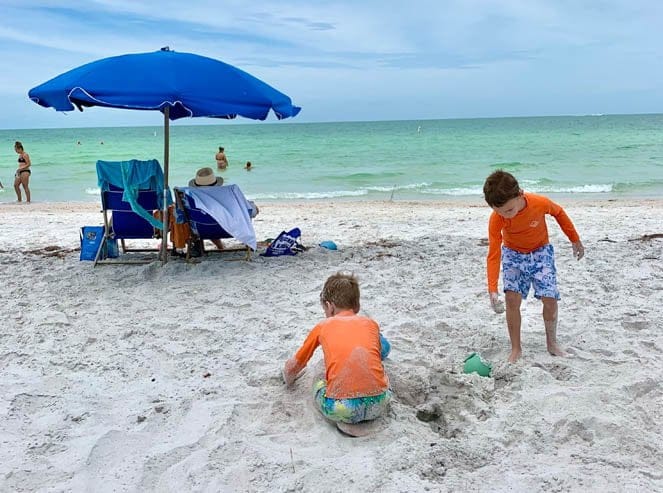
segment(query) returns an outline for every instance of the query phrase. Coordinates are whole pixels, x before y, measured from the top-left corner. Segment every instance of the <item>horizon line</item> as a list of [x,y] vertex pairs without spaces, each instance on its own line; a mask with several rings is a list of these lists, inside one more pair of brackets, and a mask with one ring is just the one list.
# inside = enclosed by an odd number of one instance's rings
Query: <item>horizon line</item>
[[[399,122],[451,121],[478,120],[522,119],[545,118],[596,118],[618,116],[650,116],[663,115],[660,111],[650,113],[591,113],[547,115],[516,115],[494,116],[463,117],[395,119],[361,120],[317,121],[296,121],[290,120],[267,121],[241,120],[237,119],[229,120],[206,118],[189,118],[194,122],[184,125],[179,123],[182,119],[177,122],[170,122],[170,126],[197,126],[220,125],[297,125],[320,124],[359,123]],[[24,127],[6,128],[0,127],[0,131],[31,130],[56,130],[79,129],[112,128],[163,128],[163,125],[103,125],[101,126],[84,126],[64,127],[58,126],[36,127]]]

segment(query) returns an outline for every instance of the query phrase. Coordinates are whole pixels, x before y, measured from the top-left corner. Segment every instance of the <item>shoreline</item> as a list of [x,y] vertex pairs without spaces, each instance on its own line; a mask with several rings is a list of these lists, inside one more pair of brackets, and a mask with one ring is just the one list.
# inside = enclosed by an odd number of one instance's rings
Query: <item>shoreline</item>
[[[488,207],[482,197],[465,197],[438,199],[419,198],[415,199],[407,198],[381,199],[358,199],[354,197],[342,198],[337,197],[325,199],[307,199],[261,200],[258,205],[274,207],[299,207],[324,206],[335,203],[342,204],[353,204],[359,206],[368,206],[392,204],[396,206],[406,204],[447,207]],[[570,204],[574,206],[596,206],[607,205],[628,206],[653,205],[663,205],[663,198],[637,196],[639,197],[582,197],[572,196],[558,197],[553,194],[540,194],[548,197],[563,206]],[[30,204],[13,201],[0,201],[0,214],[4,208],[21,208],[39,210],[48,210],[69,209],[78,207],[85,211],[101,208],[101,203],[92,201],[45,201],[33,200]]]
[[[248,198],[260,203],[264,203],[272,205],[305,204],[324,204],[332,202],[360,204],[364,203],[401,202],[447,204],[485,204],[482,194],[466,195],[410,194],[405,191],[398,190],[394,193],[386,191],[380,193],[374,192],[364,195],[348,195],[307,198],[303,197],[291,198],[260,198],[260,194],[244,193]],[[530,191],[526,187],[525,191],[545,196],[562,205],[566,203],[581,203],[622,202],[626,201],[641,202],[658,201],[663,200],[663,190],[658,191],[620,193],[612,192],[592,193],[546,192]],[[82,200],[40,200],[37,193],[37,200],[33,200],[33,204],[61,204],[65,203],[88,204],[100,204],[100,194],[87,195]],[[13,187],[5,185],[4,190],[0,190],[0,208],[7,205],[16,204]]]

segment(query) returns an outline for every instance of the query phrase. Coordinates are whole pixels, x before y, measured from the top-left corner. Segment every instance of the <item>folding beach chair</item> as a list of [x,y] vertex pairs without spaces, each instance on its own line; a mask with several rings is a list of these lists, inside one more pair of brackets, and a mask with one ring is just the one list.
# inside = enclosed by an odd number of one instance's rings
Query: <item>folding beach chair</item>
[[[120,240],[122,254],[129,252],[159,252],[159,248],[130,248],[124,240],[149,240],[159,237],[159,233],[163,228],[162,222],[153,217],[153,210],[162,210],[163,198],[163,173],[157,160],[143,161],[134,160],[118,162],[97,161],[97,171],[101,195],[102,210],[104,221],[104,241]],[[148,263],[155,260],[152,256],[140,258],[101,259],[103,248],[99,248],[94,264],[123,264]]]
[[184,216],[184,220],[189,224],[191,233],[187,246],[187,260],[190,259],[192,251],[200,250],[201,255],[206,254],[204,247],[204,240],[227,239],[234,239],[245,245],[239,248],[216,250],[220,253],[236,251],[246,252],[243,259],[249,260],[252,252],[258,247],[251,217],[255,215],[255,205],[246,199],[238,185],[225,186],[195,187],[176,187],[175,191],[177,212]]

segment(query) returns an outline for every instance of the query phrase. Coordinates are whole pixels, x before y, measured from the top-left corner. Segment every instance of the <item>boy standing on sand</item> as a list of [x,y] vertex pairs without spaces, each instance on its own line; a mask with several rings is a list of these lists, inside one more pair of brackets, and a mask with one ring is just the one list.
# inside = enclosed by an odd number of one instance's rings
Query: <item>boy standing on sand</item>
[[335,421],[344,432],[343,423],[353,424],[378,418],[385,412],[391,397],[388,380],[381,360],[388,356],[390,345],[380,334],[378,324],[369,318],[358,315],[360,307],[359,299],[360,295],[358,281],[354,275],[339,272],[328,278],[319,297],[326,319],[317,324],[310,332],[301,348],[285,364],[283,375],[286,385],[291,386],[312,356],[317,346],[322,346],[326,371],[326,379],[318,381],[314,387],[314,395],[320,411],[325,418]]
[[545,214],[552,215],[572,244],[573,254],[579,261],[584,255],[584,248],[572,222],[562,207],[543,196],[524,192],[513,175],[502,170],[497,170],[486,179],[483,189],[485,200],[493,210],[489,220],[489,248],[487,258],[487,279],[491,306],[496,313],[502,313],[505,307],[499,299],[497,289],[501,258],[506,306],[506,317],[511,346],[511,351],[508,360],[511,364],[519,359],[522,353],[520,336],[521,328],[520,308],[522,299],[526,298],[533,284],[535,297],[543,302],[543,317],[546,333],[547,350],[551,355],[564,356],[564,352],[558,346],[556,336],[559,292],[557,286],[553,247],[549,242]]

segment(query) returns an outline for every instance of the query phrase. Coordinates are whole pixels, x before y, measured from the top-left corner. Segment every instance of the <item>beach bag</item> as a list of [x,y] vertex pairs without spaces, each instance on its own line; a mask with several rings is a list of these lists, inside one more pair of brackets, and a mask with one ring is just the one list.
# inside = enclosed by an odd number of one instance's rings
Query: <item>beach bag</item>
[[94,261],[95,259],[104,237],[104,226],[85,226],[80,229],[80,247],[81,245],[80,261]]
[[115,258],[119,257],[119,248],[116,239],[107,238],[104,243],[104,226],[83,226],[80,231],[81,252],[80,257],[80,261],[94,261],[97,255],[99,248],[102,248],[100,259]]
[[299,228],[295,228],[289,231],[282,231],[277,238],[273,240],[262,255],[263,256],[270,257],[286,255],[293,256],[305,249],[300,242],[301,232]]

